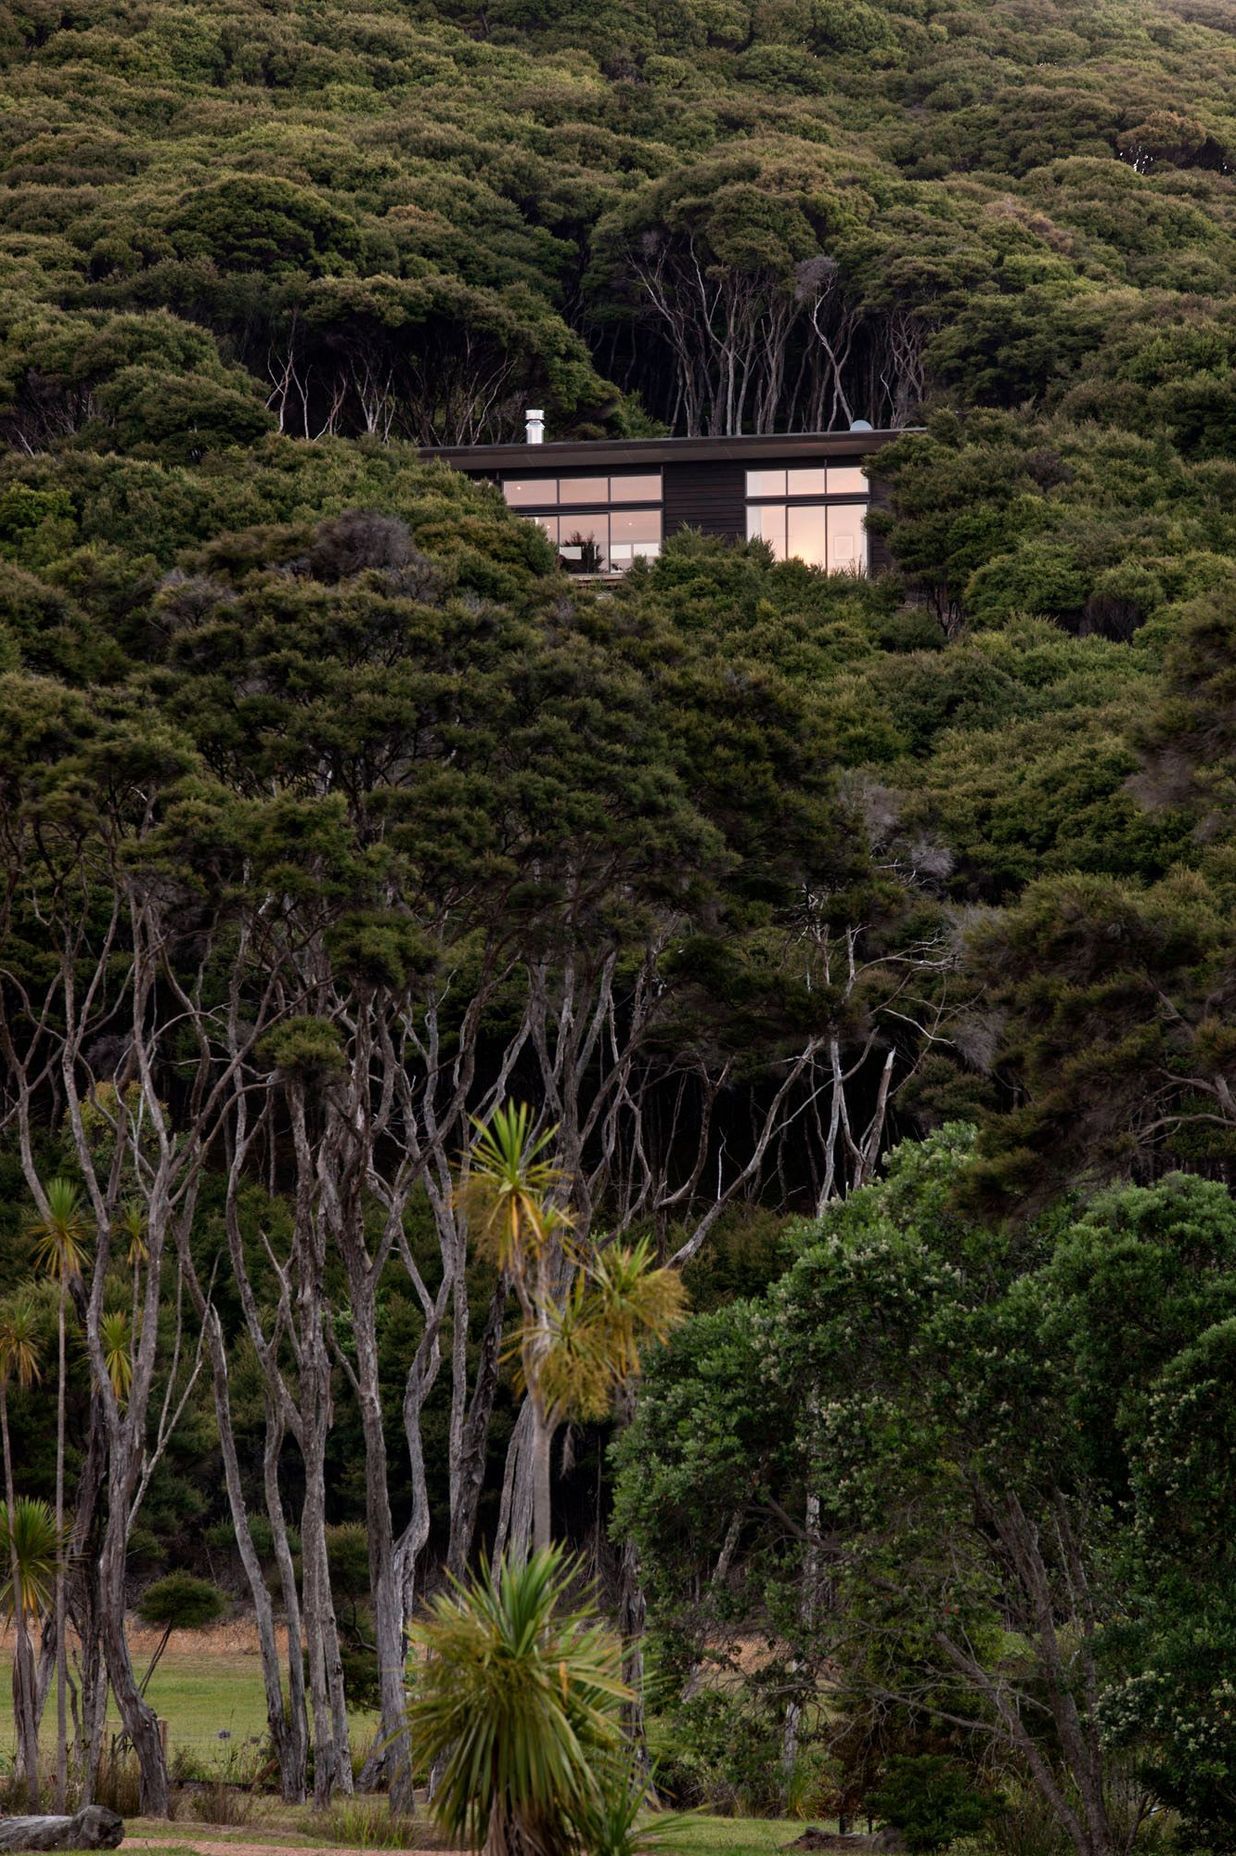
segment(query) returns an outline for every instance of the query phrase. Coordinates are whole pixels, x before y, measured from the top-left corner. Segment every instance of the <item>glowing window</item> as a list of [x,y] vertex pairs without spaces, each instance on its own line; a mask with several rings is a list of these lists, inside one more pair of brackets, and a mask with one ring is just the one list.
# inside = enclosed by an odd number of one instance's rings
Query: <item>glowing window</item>
[[866,504],[830,504],[827,511],[828,529],[828,568],[831,573],[847,572],[864,575],[867,570],[867,542],[865,524]]
[[653,558],[661,552],[661,514],[659,510],[614,510],[610,517],[610,558],[613,569],[623,569],[639,558]]
[[786,470],[749,470],[746,474],[746,495],[750,498],[781,497],[786,496]]
[[787,472],[788,482],[788,494],[792,497],[808,495],[815,496],[824,496],[829,486],[827,481],[828,473],[825,467],[820,467],[791,469]]
[[610,478],[610,501],[615,504],[658,502],[662,501],[662,479],[660,471],[656,473],[617,475]]
[[826,527],[826,513],[824,505],[804,506],[791,505],[787,511],[787,555],[813,566],[825,569],[827,562]]
[[560,516],[559,521],[559,559],[568,572],[579,574],[597,574],[609,571],[610,562],[609,541],[609,517],[605,511]]
[[856,495],[865,496],[869,494],[869,483],[862,469],[857,466],[830,465],[827,470],[829,495]]
[[609,499],[609,481],[607,477],[581,477],[564,477],[559,480],[559,502],[563,505],[594,505],[606,503]]
[[784,504],[752,504],[747,507],[747,534],[749,540],[758,539],[766,542],[771,547],[775,559],[784,560],[786,556],[786,510]]
[[522,479],[504,481],[501,486],[506,503],[513,507],[523,507],[555,504],[558,499],[557,479]]

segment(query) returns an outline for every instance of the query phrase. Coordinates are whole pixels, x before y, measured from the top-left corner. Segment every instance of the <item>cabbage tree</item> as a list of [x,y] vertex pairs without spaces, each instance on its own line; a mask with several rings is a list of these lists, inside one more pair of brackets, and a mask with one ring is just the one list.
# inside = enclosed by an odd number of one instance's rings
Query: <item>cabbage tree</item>
[[413,1741],[425,1763],[443,1762],[431,1807],[439,1828],[454,1841],[493,1856],[555,1856],[580,1849],[622,1742],[623,1708],[631,1694],[622,1678],[622,1639],[598,1618],[589,1601],[572,1602],[569,1593],[577,1569],[559,1548],[550,1547],[521,1562],[508,1560],[482,1570],[468,1587],[456,1582],[432,1599],[411,1636],[421,1664],[408,1709]]

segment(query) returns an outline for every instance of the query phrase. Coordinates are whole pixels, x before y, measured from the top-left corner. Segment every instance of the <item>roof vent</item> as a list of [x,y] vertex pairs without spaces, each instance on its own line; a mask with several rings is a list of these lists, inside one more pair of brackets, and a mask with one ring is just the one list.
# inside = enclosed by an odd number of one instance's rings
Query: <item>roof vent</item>
[[851,432],[872,432],[874,429],[871,423],[864,419],[856,419],[852,420],[849,428]]
[[529,445],[538,445],[542,443],[544,438],[544,412],[540,409],[527,409],[526,414],[526,440]]

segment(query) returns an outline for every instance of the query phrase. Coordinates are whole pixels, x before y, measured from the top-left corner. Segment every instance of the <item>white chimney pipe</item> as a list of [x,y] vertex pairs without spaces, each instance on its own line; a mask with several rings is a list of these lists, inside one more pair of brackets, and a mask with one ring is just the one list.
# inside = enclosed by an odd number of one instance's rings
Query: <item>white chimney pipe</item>
[[544,412],[540,409],[527,409],[526,414],[526,440],[529,445],[537,445],[542,443],[544,438]]

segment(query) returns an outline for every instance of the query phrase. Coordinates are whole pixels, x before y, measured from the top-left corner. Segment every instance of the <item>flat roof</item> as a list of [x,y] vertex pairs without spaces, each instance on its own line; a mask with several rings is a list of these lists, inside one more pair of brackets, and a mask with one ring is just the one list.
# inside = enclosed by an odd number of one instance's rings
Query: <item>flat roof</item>
[[793,433],[719,437],[576,440],[458,447],[424,447],[419,455],[427,459],[437,458],[459,469],[494,470],[515,467],[541,467],[588,465],[645,465],[670,461],[754,461],[786,457],[867,454],[905,435],[907,428],[853,432]]

